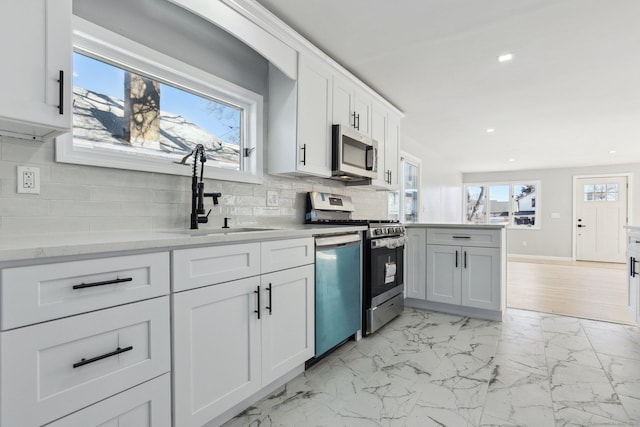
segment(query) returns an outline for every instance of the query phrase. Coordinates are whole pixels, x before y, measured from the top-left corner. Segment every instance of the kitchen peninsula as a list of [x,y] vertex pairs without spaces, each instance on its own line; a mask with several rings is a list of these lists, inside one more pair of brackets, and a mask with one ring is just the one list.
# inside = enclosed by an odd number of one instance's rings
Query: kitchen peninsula
[[506,310],[506,226],[500,225],[451,224],[407,224],[407,255],[406,306],[494,320],[501,320]]

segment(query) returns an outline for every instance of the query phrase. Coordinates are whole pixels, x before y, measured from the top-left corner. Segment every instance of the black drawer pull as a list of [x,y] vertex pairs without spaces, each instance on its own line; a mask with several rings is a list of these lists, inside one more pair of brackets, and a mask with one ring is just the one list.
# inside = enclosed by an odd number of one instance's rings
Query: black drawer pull
[[125,352],[133,350],[133,346],[128,346],[130,347],[122,348],[118,347],[115,351],[99,356],[89,359],[82,358],[79,362],[73,364],[73,368],[77,368],[97,361],[110,357],[118,355]]
[[112,280],[98,282],[86,283],[82,283],[78,285],[74,285],[73,284],[72,289],[80,289],[93,287],[114,284],[125,282],[129,282],[133,280],[130,276],[129,278],[116,279]]
[[266,307],[269,311],[269,315],[273,314],[272,313],[272,283],[269,283],[269,287],[268,285],[267,290],[269,293],[268,306]]
[[59,70],[59,81],[58,79],[59,87],[59,101],[58,110],[60,115],[64,115],[64,72],[63,70]]
[[253,291],[257,296],[257,309],[253,312],[257,314],[257,319],[259,319],[261,318],[260,309],[260,286],[257,286],[257,290]]
[[471,236],[454,236],[456,235],[452,236],[453,239],[471,239]]

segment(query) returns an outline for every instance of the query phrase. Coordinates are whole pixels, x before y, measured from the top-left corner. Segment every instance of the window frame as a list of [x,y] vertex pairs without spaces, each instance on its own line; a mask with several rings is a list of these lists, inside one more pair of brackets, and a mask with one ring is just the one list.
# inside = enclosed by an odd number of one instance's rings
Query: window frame
[[[541,201],[540,197],[541,191],[541,180],[536,180],[523,179],[521,180],[501,181],[479,182],[474,182],[464,183],[463,188],[462,206],[463,218],[463,223],[468,224],[482,224],[493,225],[490,221],[491,203],[489,196],[491,186],[509,186],[509,198],[508,207],[509,211],[507,228],[511,229],[526,230],[540,230],[542,227]],[[530,184],[535,185],[535,225],[531,226],[527,225],[516,225],[514,221],[514,189],[516,184]],[[478,187],[483,185],[486,189],[485,194],[485,221],[481,223],[475,223],[467,220],[467,192],[468,187]]]
[[[406,191],[405,184],[406,176],[405,178],[404,167],[405,163],[409,163],[417,168],[417,195],[416,199],[417,207],[417,219],[412,223],[419,223],[421,219],[421,196],[422,174],[422,160],[417,157],[405,152],[400,151],[399,164],[400,172],[399,187],[397,191],[390,191],[388,196],[395,196],[398,200],[398,218],[401,223],[407,223],[405,216],[406,202],[405,197]],[[390,218],[392,216],[391,209],[391,202],[389,199],[387,209]]]
[[[238,171],[216,167],[205,163],[205,178],[250,183],[263,183],[263,96],[138,43],[74,15],[73,20],[73,47],[76,52],[122,68],[138,71],[148,77],[206,98],[217,99],[221,102],[241,108],[243,118],[240,131],[245,139],[240,151],[242,166]],[[70,163],[139,171],[188,176],[192,175],[192,168],[162,159],[101,150],[81,147],[74,147],[71,132],[56,138],[56,162]],[[248,148],[251,154],[247,157],[243,156],[244,148]]]

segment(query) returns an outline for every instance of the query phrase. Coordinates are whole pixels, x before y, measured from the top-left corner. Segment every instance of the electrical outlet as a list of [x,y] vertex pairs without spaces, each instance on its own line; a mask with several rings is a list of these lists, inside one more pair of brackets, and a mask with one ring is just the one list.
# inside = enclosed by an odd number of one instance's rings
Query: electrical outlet
[[17,166],[17,192],[21,193],[40,194],[40,169],[36,167]]

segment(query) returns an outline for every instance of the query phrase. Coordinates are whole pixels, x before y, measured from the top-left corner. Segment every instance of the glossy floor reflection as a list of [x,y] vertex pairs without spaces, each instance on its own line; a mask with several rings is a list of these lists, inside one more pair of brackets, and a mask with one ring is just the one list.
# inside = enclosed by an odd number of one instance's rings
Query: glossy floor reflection
[[528,311],[510,309],[503,323],[474,319],[407,308],[402,315],[377,333],[358,342],[348,342],[331,355],[227,423],[224,427],[247,426],[415,426],[640,426],[640,328]]

